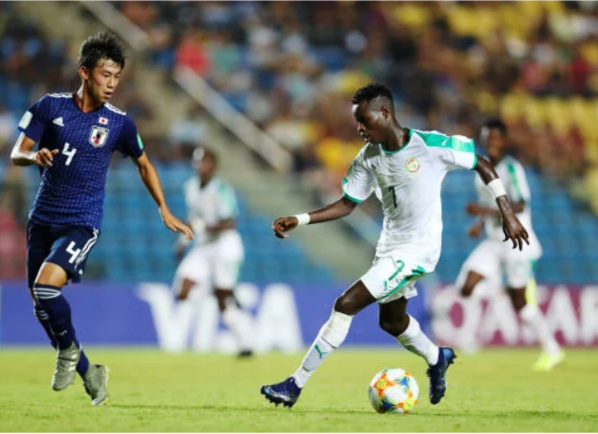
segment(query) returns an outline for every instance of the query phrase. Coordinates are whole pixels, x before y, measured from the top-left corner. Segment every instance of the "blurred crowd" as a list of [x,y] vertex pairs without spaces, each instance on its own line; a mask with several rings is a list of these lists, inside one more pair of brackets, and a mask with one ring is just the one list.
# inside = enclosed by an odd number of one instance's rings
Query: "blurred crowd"
[[[166,75],[178,66],[187,66],[203,77],[235,107],[289,150],[294,157],[294,173],[321,203],[338,196],[343,175],[362,144],[351,115],[350,97],[357,88],[373,80],[389,84],[395,96],[398,118],[403,126],[477,137],[479,124],[488,116],[501,115],[510,128],[513,150],[524,163],[550,178],[566,184],[598,213],[598,2],[282,2],[178,2],[129,2],[111,3],[150,36],[151,46],[146,58]],[[74,90],[80,85],[74,61],[79,47],[46,35],[12,2],[0,2],[0,233],[0,257],[16,259],[0,262],[0,276],[22,275],[27,201],[23,178],[25,172],[11,168],[7,159],[18,132],[16,126],[25,109],[44,93]],[[154,160],[163,161],[188,157],[188,149],[210,136],[206,112],[197,107],[172,122],[169,130],[157,130],[155,121],[166,108],[147,100],[136,79],[145,71],[133,63],[125,69],[126,83],[115,95],[114,104],[125,109],[135,119]]]
[[[390,85],[396,97],[399,122],[409,127],[477,137],[478,124],[488,115],[502,115],[510,128],[515,151],[526,164],[560,181],[598,182],[598,6],[593,2],[166,2],[112,2],[130,20],[149,34],[151,42],[150,58],[155,66],[167,71],[184,64],[203,76],[237,108],[294,154],[294,171],[323,201],[338,194],[340,180],[353,157],[363,144],[356,133],[350,110],[350,98],[355,89],[373,79]],[[66,90],[78,84],[73,61],[78,47],[67,47],[63,41],[45,38],[34,25],[15,12],[11,3],[1,3],[0,16],[0,154],[5,158],[16,133],[14,125],[31,100],[45,92]],[[167,149],[203,140],[206,128],[199,110],[173,123],[171,130],[145,139],[158,160],[180,155]],[[113,101],[133,115],[142,130],[153,121],[160,106],[150,104],[134,85],[137,69]]]
[[373,79],[390,85],[396,96],[400,122],[406,126],[477,137],[477,127],[486,116],[501,114],[510,126],[515,151],[524,162],[542,172],[563,181],[579,180],[584,173],[590,180],[598,158],[598,8],[595,2],[473,2],[464,2],[121,2],[114,3],[127,17],[151,35],[153,63],[167,69],[184,64],[203,76],[235,106],[295,154],[295,170],[310,184],[333,187],[323,194],[338,194],[339,180],[361,144],[350,114],[350,96],[357,87]]

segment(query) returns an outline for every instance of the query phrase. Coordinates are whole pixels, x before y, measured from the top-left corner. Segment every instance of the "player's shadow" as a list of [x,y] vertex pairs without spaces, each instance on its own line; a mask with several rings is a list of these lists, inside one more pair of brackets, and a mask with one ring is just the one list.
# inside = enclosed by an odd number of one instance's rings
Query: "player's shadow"
[[272,411],[292,411],[292,413],[304,415],[309,414],[346,414],[344,415],[353,414],[359,415],[366,414],[370,414],[375,415],[376,413],[369,409],[359,410],[354,410],[350,409],[340,410],[337,408],[307,409],[303,410],[297,409],[289,409],[285,408],[281,405],[277,407],[273,406],[259,406],[249,407],[251,406],[240,407],[236,405],[232,406],[220,405],[178,405],[157,403],[155,404],[117,404],[111,403],[109,407],[122,409],[141,410],[151,410],[153,411],[158,409],[163,410],[175,411],[204,410],[219,410],[234,409],[235,412],[253,412],[261,410]]
[[249,407],[228,406],[216,405],[176,405],[159,403],[153,404],[115,404],[111,403],[109,406],[113,408],[139,410],[153,410],[151,411],[160,410],[178,411],[201,410],[221,410],[233,408],[237,411],[255,411],[255,408]]
[[[319,414],[369,415],[376,416],[378,415],[370,409],[356,410],[358,409],[346,409],[342,410],[337,408],[303,409],[295,408],[291,410],[280,406],[244,406],[246,407],[219,405],[180,405],[156,403],[157,404],[116,404],[112,403],[109,407],[122,409],[141,410],[149,410],[154,411],[158,410],[181,411],[219,410],[234,409],[235,413],[246,412],[251,413],[262,410],[267,411],[291,412],[298,415]],[[425,411],[415,411],[408,416],[411,418],[416,418],[420,417],[429,418],[438,418],[473,417],[482,415],[490,418],[494,417],[498,418],[507,417],[511,419],[518,418],[526,419],[531,418],[541,418],[555,416],[562,418],[566,418],[592,420],[598,420],[598,414],[594,413],[589,413],[569,412],[561,410],[522,410],[496,411],[472,412],[466,411],[436,412],[432,409]]]
[[585,413],[573,412],[553,409],[541,410],[525,410],[493,411],[479,411],[475,412],[465,411],[455,411],[451,408],[451,412],[443,413],[436,412],[432,409],[425,411],[417,411],[412,414],[412,418],[420,416],[428,418],[433,417],[474,417],[482,415],[485,417],[508,418],[512,419],[517,418],[527,419],[530,418],[542,418],[554,416],[559,418],[586,419],[598,420],[598,413]]

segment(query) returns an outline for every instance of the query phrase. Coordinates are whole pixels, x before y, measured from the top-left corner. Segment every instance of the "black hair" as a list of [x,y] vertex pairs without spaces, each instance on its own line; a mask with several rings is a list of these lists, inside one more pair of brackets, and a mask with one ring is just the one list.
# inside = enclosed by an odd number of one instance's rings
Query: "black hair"
[[390,106],[391,110],[394,114],[394,106],[392,93],[390,89],[385,85],[380,83],[371,83],[367,85],[358,89],[353,96],[351,100],[352,104],[358,104],[364,101],[370,101],[374,99],[379,97],[385,100]]
[[100,32],[89,37],[82,43],[77,62],[79,68],[85,67],[90,71],[96,66],[101,59],[108,59],[120,65],[124,70],[126,57],[124,50],[113,34],[106,32]]
[[504,136],[508,135],[507,134],[507,128],[505,124],[500,118],[496,117],[493,117],[488,119],[483,123],[482,127],[484,127],[490,129],[495,129],[499,130],[502,134]]

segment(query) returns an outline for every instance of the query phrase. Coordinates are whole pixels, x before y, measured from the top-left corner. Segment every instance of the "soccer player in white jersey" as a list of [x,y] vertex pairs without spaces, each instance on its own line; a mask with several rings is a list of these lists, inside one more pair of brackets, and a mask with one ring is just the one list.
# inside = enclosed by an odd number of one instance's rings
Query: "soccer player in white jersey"
[[[213,290],[225,325],[231,330],[238,344],[240,357],[247,357],[252,355],[248,337],[243,324],[243,314],[234,297],[234,291],[244,257],[244,252],[242,240],[235,226],[238,213],[238,207],[234,190],[226,181],[216,175],[217,167],[217,156],[211,148],[199,147],[194,152],[192,161],[197,173],[185,183],[184,191],[189,221],[196,234],[194,246],[187,254],[179,265],[174,280],[173,289],[178,300],[186,300],[192,290],[200,291]],[[187,240],[181,237],[177,247],[180,253],[184,248]]]
[[384,216],[383,229],[377,246],[375,259],[369,270],[337,299],[329,319],[323,326],[296,372],[281,383],[262,386],[261,393],[271,402],[289,407],[294,405],[307,381],[327,356],[342,344],[348,332],[354,315],[372,303],[379,302],[379,325],[408,350],[424,358],[428,365],[427,374],[430,378],[429,397],[432,404],[438,404],[445,393],[446,386],[445,373],[456,357],[452,348],[438,347],[423,333],[418,322],[406,312],[408,299],[416,295],[415,281],[433,271],[440,256],[442,226],[440,193],[442,180],[449,171],[456,169],[472,169],[477,171],[494,195],[502,216],[505,240],[511,239],[514,248],[522,248],[529,236],[515,215],[500,180],[490,163],[485,158],[475,155],[473,140],[460,136],[449,136],[436,132],[424,132],[402,127],[396,119],[392,94],[386,86],[374,83],[357,90],[352,99],[352,112],[357,124],[357,131],[367,143],[353,161],[343,182],[343,198],[313,212],[280,218],[273,222],[274,234],[280,238],[289,237],[286,233],[301,225],[320,223],[341,218],[350,214],[355,207],[375,192],[382,205]]
[[[532,228],[530,205],[530,193],[523,166],[514,158],[506,153],[508,139],[506,125],[499,119],[490,119],[483,126],[481,132],[481,140],[497,173],[504,181],[506,190],[516,214],[528,231],[530,246],[522,251],[510,249],[501,242],[503,236],[499,210],[480,178],[476,176],[475,185],[478,195],[478,203],[469,203],[466,209],[469,214],[479,217],[469,230],[469,234],[473,237],[479,236],[485,227],[486,239],[482,241],[470,255],[463,265],[456,285],[463,297],[470,297],[475,287],[482,282],[486,284],[502,286],[503,273],[506,277],[506,287],[513,306],[523,320],[534,332],[541,343],[543,351],[532,369],[539,371],[548,371],[563,360],[564,354],[547,326],[537,305],[535,294],[534,264],[542,255],[541,245]],[[475,346],[475,327],[467,330],[460,337],[461,344],[465,347]]]

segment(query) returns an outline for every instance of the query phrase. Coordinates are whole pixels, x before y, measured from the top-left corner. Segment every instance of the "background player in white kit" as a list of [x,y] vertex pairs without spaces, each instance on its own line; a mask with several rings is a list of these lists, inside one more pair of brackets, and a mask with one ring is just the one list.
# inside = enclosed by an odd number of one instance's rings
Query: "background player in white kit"
[[[176,272],[173,288],[178,300],[186,300],[192,290],[205,291],[213,290],[217,300],[224,324],[232,331],[239,348],[239,356],[244,357],[252,355],[243,323],[243,314],[234,297],[234,291],[244,257],[243,243],[239,233],[236,229],[236,219],[238,215],[238,208],[234,190],[226,181],[216,175],[218,161],[214,151],[206,147],[198,147],[193,154],[192,164],[198,173],[185,183],[184,190],[189,222],[196,232],[195,243],[180,264]],[[181,238],[177,246],[179,257],[186,246],[185,240]]]
[[378,243],[374,262],[370,269],[337,299],[329,320],[324,324],[297,371],[283,382],[261,387],[261,393],[271,402],[290,407],[294,405],[307,381],[328,355],[342,344],[348,332],[354,315],[372,303],[379,302],[379,325],[407,349],[425,359],[428,365],[427,373],[430,379],[429,397],[432,404],[440,403],[446,388],[445,373],[456,356],[451,348],[436,347],[422,331],[417,320],[406,313],[408,299],[416,295],[415,281],[433,271],[440,257],[442,225],[440,196],[442,180],[449,171],[456,169],[475,169],[492,191],[503,217],[505,240],[511,239],[514,247],[522,248],[528,234],[515,215],[502,185],[490,163],[475,154],[473,140],[460,136],[449,136],[436,132],[426,132],[403,128],[396,119],[392,94],[385,85],[371,84],[358,90],[352,98],[352,109],[359,133],[367,143],[353,161],[343,182],[343,197],[330,205],[310,213],[276,219],[273,224],[275,235],[280,238],[288,237],[286,233],[300,225],[320,223],[341,218],[351,213],[354,208],[374,192],[381,202],[384,214],[383,230]]
[[[514,158],[506,153],[508,142],[506,125],[499,119],[490,119],[483,126],[481,132],[481,140],[496,171],[504,183],[515,212],[529,234],[530,246],[522,251],[510,249],[501,242],[503,236],[499,209],[478,176],[475,180],[475,185],[478,196],[478,203],[467,204],[467,212],[480,218],[470,227],[469,234],[473,237],[479,236],[485,227],[487,238],[479,244],[464,263],[457,281],[457,287],[463,297],[470,297],[475,287],[481,283],[502,287],[503,272],[506,277],[506,287],[514,308],[519,314],[521,318],[534,332],[542,345],[543,351],[534,366],[534,370],[548,371],[563,360],[564,354],[547,326],[537,305],[535,294],[534,264],[542,255],[541,245],[532,228],[530,204],[531,195],[523,166]],[[476,347],[475,327],[468,327],[459,339],[464,348]]]

